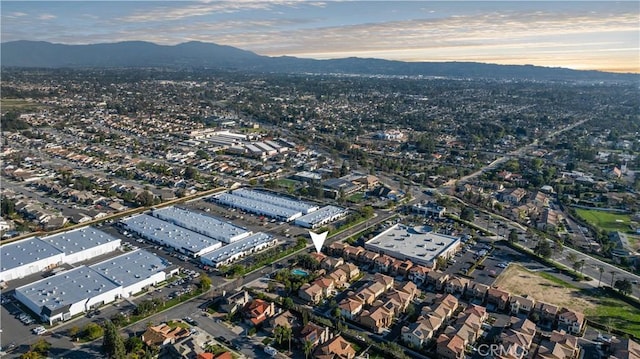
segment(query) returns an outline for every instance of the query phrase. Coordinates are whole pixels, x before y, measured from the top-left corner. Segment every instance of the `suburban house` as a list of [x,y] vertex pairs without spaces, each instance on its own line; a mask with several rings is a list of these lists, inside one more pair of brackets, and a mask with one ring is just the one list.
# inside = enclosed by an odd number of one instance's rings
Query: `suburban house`
[[395,259],[392,264],[390,270],[391,274],[404,277],[408,274],[410,269],[413,265],[413,264],[409,259],[405,260]]
[[635,359],[640,357],[640,344],[630,339],[626,338],[621,338],[611,343],[610,349],[611,355],[609,358],[614,359]]
[[377,253],[369,250],[365,250],[364,254],[361,257],[361,262],[364,264],[370,265],[374,264],[375,259],[379,257],[381,255]]
[[534,312],[539,315],[540,319],[548,322],[553,323],[556,319],[559,309],[557,306],[549,304],[542,302],[537,302],[534,307]]
[[341,268],[337,268],[330,273],[326,276],[332,280],[336,288],[344,288],[346,284],[348,281],[348,276],[346,272]]
[[442,290],[444,287],[449,277],[449,275],[440,271],[434,270],[431,271],[427,273],[427,283],[434,286],[436,290]]
[[425,345],[433,336],[435,332],[439,329],[443,322],[443,319],[435,315],[430,315],[426,317],[421,317],[414,323],[413,323],[408,326],[403,326],[401,331],[402,339],[405,343],[410,344],[415,348],[419,348]]
[[329,257],[324,258],[320,263],[321,268],[327,270],[325,271],[330,271],[338,267],[339,266],[344,264],[344,260],[341,258]]
[[360,255],[364,253],[364,251],[365,251],[363,247],[356,246],[346,245],[343,250],[343,258],[348,259],[355,262],[359,260],[360,259]]
[[362,301],[351,298],[346,298],[340,302],[338,306],[340,310],[342,317],[352,320],[357,317],[358,314],[363,310],[364,306]]
[[255,326],[260,324],[275,314],[275,306],[273,302],[268,302],[261,299],[255,299],[247,304],[244,309],[244,314],[247,323]]
[[[578,359],[580,352],[578,345],[578,338],[563,331],[557,331],[553,330],[549,339],[543,339],[538,348],[536,359]],[[637,356],[640,357],[640,351],[638,351]]]
[[359,322],[364,326],[371,329],[374,333],[382,333],[384,329],[388,328],[393,322],[394,313],[393,309],[389,309],[383,305],[379,305],[368,310],[362,312],[359,318]]
[[510,310],[512,314],[524,313],[528,314],[534,309],[535,301],[533,298],[528,298],[516,295],[512,295],[510,299]]
[[384,291],[388,290],[392,288],[394,283],[394,279],[392,277],[379,273],[374,274],[374,279],[375,283],[379,283],[383,285]]
[[352,281],[360,275],[360,272],[359,267],[351,263],[346,263],[341,265],[338,268],[346,273],[348,281]]
[[501,338],[502,344],[506,347],[513,347],[515,351],[522,350],[519,352],[523,352],[529,349],[536,333],[536,325],[528,319],[517,319],[517,322],[513,324],[507,331],[502,333]]
[[316,284],[312,284],[306,283],[301,286],[298,292],[298,296],[302,299],[310,303],[317,304],[322,300],[323,296],[323,291],[321,287]]
[[574,311],[566,308],[562,308],[558,314],[558,326],[560,329],[564,329],[568,332],[573,334],[577,334],[581,332],[583,326],[585,321],[584,314],[579,312]]
[[347,245],[347,244],[340,242],[334,242],[329,245],[327,250],[330,255],[342,257],[344,249]]
[[427,279],[427,275],[430,271],[430,269],[421,265],[414,265],[409,271],[408,279],[418,285],[421,285],[425,283]]
[[454,335],[450,337],[442,333],[437,339],[437,346],[436,350],[438,357],[442,358],[451,359],[463,359],[467,343],[464,338]]
[[268,327],[273,329],[278,326],[286,327],[289,328],[293,328],[297,326],[298,322],[296,316],[288,310],[286,310],[268,319]]
[[184,338],[190,335],[190,330],[180,327],[172,328],[163,322],[161,325],[148,327],[146,331],[142,335],[142,340],[146,345],[151,346],[161,346],[169,344],[173,344],[179,339]]
[[487,292],[487,302],[490,304],[494,304],[498,310],[505,310],[509,302],[510,297],[510,293],[499,289],[491,287]]
[[308,322],[301,330],[299,340],[301,344],[307,341],[311,342],[315,346],[324,343],[328,340],[330,336],[328,327],[322,327],[312,322]]
[[223,296],[220,301],[219,308],[222,312],[234,314],[238,310],[244,307],[249,301],[250,297],[247,291],[243,290],[237,292],[231,293],[227,293],[227,295]]
[[452,276],[454,277],[450,277],[445,286],[445,292],[455,295],[463,296],[470,282],[468,279],[456,276]]
[[486,298],[486,296],[490,287],[487,285],[471,281],[468,286],[466,294],[469,298],[478,302],[483,303]]
[[376,272],[383,273],[387,273],[390,271],[392,263],[394,262],[394,259],[386,254],[382,254],[374,260],[374,268]]
[[349,342],[345,340],[342,336],[339,335],[335,337],[318,346],[314,352],[314,359],[351,359],[355,358],[356,354],[355,350]]

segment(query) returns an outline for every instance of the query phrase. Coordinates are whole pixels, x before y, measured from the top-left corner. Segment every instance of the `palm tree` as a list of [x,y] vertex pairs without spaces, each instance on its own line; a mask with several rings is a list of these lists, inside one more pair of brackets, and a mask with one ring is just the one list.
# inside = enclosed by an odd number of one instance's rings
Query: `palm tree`
[[611,288],[614,288],[614,280],[616,273],[615,269],[614,271],[613,269],[611,272],[610,270],[611,276]]
[[313,342],[309,341],[310,340],[305,340],[304,345],[304,347],[305,359],[309,359],[308,358],[313,348]]
[[283,331],[283,335],[284,339],[288,340],[289,352],[290,354],[291,350],[291,345],[292,333],[292,329],[291,327],[287,327],[285,326]]
[[603,274],[605,270],[603,266],[598,266],[598,270],[600,275],[599,276],[599,281],[598,288],[600,287],[601,283],[601,279]]

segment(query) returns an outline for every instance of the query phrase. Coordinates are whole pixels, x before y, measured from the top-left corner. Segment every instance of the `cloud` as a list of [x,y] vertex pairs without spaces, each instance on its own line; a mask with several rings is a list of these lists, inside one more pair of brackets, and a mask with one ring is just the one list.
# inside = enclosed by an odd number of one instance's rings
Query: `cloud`
[[[162,6],[149,11],[139,11],[131,15],[120,18],[117,21],[141,23],[140,22],[170,21],[179,20],[192,17],[204,16],[214,14],[221,14],[252,10],[268,10],[278,5],[286,5],[291,6],[299,3],[302,1],[251,1],[235,0],[237,1],[209,2],[188,5],[177,7]],[[309,3],[317,6],[322,3]]]
[[57,16],[52,14],[42,14],[37,17],[40,20],[49,20],[57,18]]

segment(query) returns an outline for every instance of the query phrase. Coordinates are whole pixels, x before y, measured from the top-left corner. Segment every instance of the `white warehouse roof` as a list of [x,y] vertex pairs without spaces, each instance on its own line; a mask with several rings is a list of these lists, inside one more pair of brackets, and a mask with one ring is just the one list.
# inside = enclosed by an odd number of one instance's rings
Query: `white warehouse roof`
[[108,234],[93,227],[84,227],[82,228],[65,232],[42,238],[42,240],[49,243],[65,253],[65,255],[70,255],[91,248],[100,246],[113,241],[120,241],[120,240]]
[[2,272],[23,266],[50,257],[61,255],[63,252],[50,243],[35,237],[30,238],[0,246],[0,263]]
[[342,208],[330,205],[323,207],[316,211],[300,217],[295,220],[296,224],[300,223],[304,223],[308,224],[312,226],[324,224],[329,222],[345,214],[346,214],[346,210]]
[[131,230],[154,241],[159,242],[177,249],[192,253],[195,255],[200,255],[221,247],[222,243],[212,238],[181,227],[146,214],[142,214],[122,220],[126,227]]
[[446,256],[456,249],[460,242],[460,238],[452,236],[440,234],[432,231],[430,227],[410,227],[400,224],[396,224],[382,232],[365,243],[365,248],[377,252],[382,252],[399,259],[409,259],[416,263],[431,265],[439,256]]
[[152,215],[163,220],[173,223],[177,225],[226,243],[230,243],[249,236],[252,233],[243,228],[207,215],[202,214],[178,208],[174,206],[152,211]]
[[91,268],[97,271],[107,278],[116,283],[121,285],[126,288],[141,281],[149,278],[167,268],[170,264],[162,258],[142,249],[139,249],[134,251],[109,259],[91,266]]
[[201,260],[205,262],[209,261],[213,263],[221,263],[230,258],[245,255],[243,254],[254,250],[258,250],[275,240],[272,236],[262,232],[259,232],[248,237],[235,242],[213,251],[202,256]]
[[217,201],[222,204],[242,209],[246,211],[286,221],[290,221],[301,216],[302,212],[292,209],[282,207],[255,199],[242,197],[233,193],[223,193],[212,197]]
[[86,266],[81,266],[15,289],[38,307],[46,307],[52,312],[60,308],[74,304],[99,295],[106,292],[119,288],[119,285],[109,280],[93,269]]
[[304,202],[286,198],[281,196],[271,194],[266,192],[244,189],[238,189],[231,192],[232,194],[266,203],[272,204],[276,206],[294,210],[302,212],[303,214],[307,214],[318,209],[318,206],[309,204]]

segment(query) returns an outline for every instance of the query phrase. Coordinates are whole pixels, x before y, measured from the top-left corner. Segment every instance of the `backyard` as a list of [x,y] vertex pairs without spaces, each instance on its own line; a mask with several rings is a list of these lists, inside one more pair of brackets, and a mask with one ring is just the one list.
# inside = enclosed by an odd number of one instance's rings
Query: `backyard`
[[627,332],[640,338],[640,310],[626,303],[619,299],[596,294],[588,290],[580,289],[571,284],[556,278],[551,278],[551,274],[532,272],[520,266],[511,264],[496,280],[493,284],[513,294],[522,295],[527,295],[539,301],[576,310],[584,313],[587,318],[601,324]]

